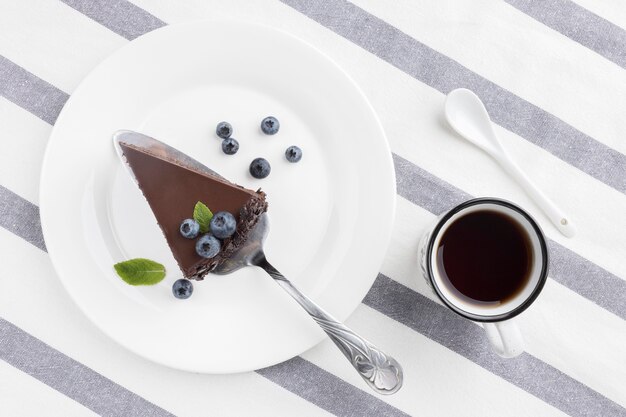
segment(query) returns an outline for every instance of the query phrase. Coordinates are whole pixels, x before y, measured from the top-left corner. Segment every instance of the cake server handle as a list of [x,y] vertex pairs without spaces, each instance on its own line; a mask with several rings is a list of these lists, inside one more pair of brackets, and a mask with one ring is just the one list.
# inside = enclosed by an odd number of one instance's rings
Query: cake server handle
[[255,265],[261,267],[288,293],[300,304],[327,334],[365,381],[373,390],[380,394],[393,394],[401,388],[403,381],[403,372],[399,363],[392,357],[382,351],[337,320],[302,293],[286,278],[268,262],[264,256],[260,256],[254,261]]

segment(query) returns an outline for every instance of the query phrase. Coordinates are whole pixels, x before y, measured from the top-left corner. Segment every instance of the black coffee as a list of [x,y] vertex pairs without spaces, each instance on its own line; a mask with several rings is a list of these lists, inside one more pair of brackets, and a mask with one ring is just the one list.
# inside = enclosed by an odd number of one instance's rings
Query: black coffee
[[501,213],[490,210],[482,210],[467,214],[457,219],[445,230],[437,250],[437,265],[444,284],[458,296],[470,302],[485,305],[497,305],[513,298],[525,287],[530,276],[534,258],[529,235],[517,221]]

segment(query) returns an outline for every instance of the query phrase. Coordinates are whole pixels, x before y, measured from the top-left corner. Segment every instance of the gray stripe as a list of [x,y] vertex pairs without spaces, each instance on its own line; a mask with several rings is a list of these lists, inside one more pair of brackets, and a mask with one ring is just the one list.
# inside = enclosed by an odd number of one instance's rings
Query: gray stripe
[[481,97],[495,122],[556,156],[566,162],[621,192],[626,194],[626,156],[582,133],[553,115],[526,101],[464,67],[459,63],[421,43],[375,16],[344,0],[309,1],[305,0],[280,0],[288,5],[418,80],[445,94],[456,88],[463,87],[470,88]]
[[552,240],[548,240],[551,259],[549,274],[551,278],[582,296],[620,317],[626,320],[626,281],[600,267],[565,247]]
[[50,124],[54,124],[63,106],[69,97],[68,94],[62,91],[19,66],[2,56],[0,56],[0,95]]
[[168,412],[119,385],[107,378],[58,351],[5,320],[0,318],[0,358],[16,368],[26,373],[102,416],[120,417],[135,416],[133,417],[173,416]]
[[42,250],[46,251],[45,244],[40,223],[39,208],[35,205],[4,187],[0,185],[0,226],[20,237]]
[[256,372],[302,398],[339,417],[384,416],[409,416],[402,411],[338,378],[334,375],[300,357],[296,357],[282,363]]
[[61,0],[66,4],[123,37],[129,40],[132,40],[148,32],[166,25],[165,23],[148,12],[125,0]]
[[604,19],[570,0],[503,0],[514,7],[554,30],[590,49],[621,67],[626,68],[626,31],[620,27]]
[[393,158],[396,175],[397,189],[397,194],[434,214],[438,215],[448,210],[461,202],[471,199],[471,195],[461,190],[408,161],[397,154],[393,154]]
[[[561,284],[598,305],[626,320],[626,281],[595,264],[552,240],[548,239],[550,254],[550,277]],[[468,199],[473,197],[469,194],[438,178],[397,155],[393,155],[396,172],[398,194],[413,203],[437,215]]]
[[381,274],[377,279],[363,302],[369,306],[472,361],[487,370],[573,417],[626,416],[626,409],[548,364],[527,353],[512,359],[502,359],[494,353],[486,341],[484,333],[480,327],[462,318],[446,308]]

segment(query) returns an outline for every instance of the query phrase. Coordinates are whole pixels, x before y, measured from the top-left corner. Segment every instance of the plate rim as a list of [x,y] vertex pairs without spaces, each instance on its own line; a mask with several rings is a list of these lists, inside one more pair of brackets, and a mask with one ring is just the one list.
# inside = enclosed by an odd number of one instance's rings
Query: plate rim
[[[390,145],[383,126],[373,106],[364,92],[351,75],[332,58],[321,50],[307,41],[283,29],[256,22],[226,18],[210,18],[170,24],[141,35],[117,49],[93,67],[77,86],[64,105],[52,128],[44,153],[39,181],[40,188],[38,194],[42,232],[52,266],[58,279],[71,300],[85,318],[97,329],[118,345],[138,356],[151,362],[174,369],[203,374],[233,374],[251,371],[278,364],[304,353],[325,340],[327,336],[323,334],[313,343],[294,355],[255,368],[245,367],[229,371],[203,370],[176,365],[166,360],[158,360],[133,347],[116,337],[94,319],[77,299],[70,288],[69,281],[62,276],[55,254],[57,250],[54,245],[49,245],[46,236],[50,236],[49,215],[44,178],[49,169],[52,149],[55,143],[61,140],[58,126],[68,115],[67,111],[77,94],[86,88],[94,74],[109,62],[115,59],[128,48],[134,47],[135,42],[153,36],[155,32],[175,31],[180,28],[196,26],[235,24],[272,32],[289,38],[314,52],[319,58],[325,60],[351,84],[353,89],[360,97],[362,102],[367,108],[376,126],[386,152],[378,156],[385,167],[388,185],[386,189],[389,195],[383,196],[389,203],[388,224],[385,229],[384,236],[380,236],[382,252],[386,253],[390,243],[396,216],[397,204],[396,174]],[[342,322],[352,315],[367,294],[367,290],[355,306],[345,313],[346,317],[336,317]],[[371,279],[368,273],[367,289],[371,289],[377,277],[377,273],[372,273]],[[378,271],[384,262],[384,255],[377,267]]]

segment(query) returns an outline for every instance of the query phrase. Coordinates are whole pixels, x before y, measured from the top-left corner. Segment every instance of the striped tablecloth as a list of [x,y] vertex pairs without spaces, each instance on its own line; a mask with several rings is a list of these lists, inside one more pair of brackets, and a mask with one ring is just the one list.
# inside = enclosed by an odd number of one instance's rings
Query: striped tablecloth
[[[405,416],[626,416],[626,4],[621,0],[392,0],[286,0],[248,1],[165,0],[0,0],[0,371],[0,416],[168,416]],[[38,210],[39,173],[47,139],[61,109],[82,78],[107,56],[136,37],[165,25],[201,18],[229,18],[263,23],[288,31],[316,46],[344,67],[360,85],[379,114],[390,141],[397,173],[398,207],[392,243],[374,286],[347,323],[393,354],[404,365],[405,387],[394,396],[380,397],[370,392],[328,339],[304,354],[274,367],[244,374],[216,376],[187,373],[155,365],[121,348],[97,330],[71,302],[52,269],[41,232]],[[550,240],[551,275],[539,300],[518,320],[527,341],[527,353],[506,361],[493,354],[479,325],[463,320],[441,306],[419,275],[415,260],[418,237],[438,213],[471,196],[498,196],[520,203],[539,220]],[[444,94],[456,87],[470,87],[484,100],[507,147],[534,180],[568,212],[580,228],[577,238],[564,239],[513,181],[491,159],[453,134],[441,117]]]

